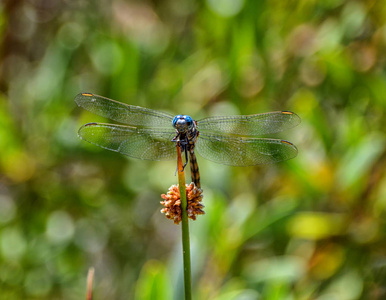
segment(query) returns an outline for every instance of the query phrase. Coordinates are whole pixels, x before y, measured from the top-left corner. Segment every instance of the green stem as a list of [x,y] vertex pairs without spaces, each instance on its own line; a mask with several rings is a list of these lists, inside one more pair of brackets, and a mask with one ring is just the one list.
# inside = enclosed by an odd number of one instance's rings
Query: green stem
[[185,182],[185,175],[181,155],[181,150],[178,144],[177,147],[177,155],[178,177],[179,187],[181,203],[182,219],[182,242],[183,254],[184,276],[184,280],[185,300],[191,300],[191,270],[190,247],[189,228],[189,224],[187,212],[187,202]]

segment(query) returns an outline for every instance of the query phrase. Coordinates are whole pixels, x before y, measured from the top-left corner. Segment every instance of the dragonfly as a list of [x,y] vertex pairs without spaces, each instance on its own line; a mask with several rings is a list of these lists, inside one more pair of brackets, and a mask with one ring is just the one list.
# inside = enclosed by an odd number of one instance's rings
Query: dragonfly
[[173,115],[159,111],[123,103],[90,93],[80,93],[74,98],[77,105],[95,114],[115,121],[122,124],[94,123],[89,123],[82,126],[78,132],[80,138],[97,146],[135,158],[147,160],[171,160],[177,158],[176,146],[181,147],[181,152],[185,154],[185,166],[189,160],[192,180],[197,187],[201,188],[199,170],[195,150],[204,158],[217,163],[233,166],[250,166],[280,162],[296,157],[298,150],[291,142],[284,140],[260,137],[283,131],[297,126],[300,122],[300,117],[291,111],[278,111],[259,114],[209,117],[196,121],[187,115]]

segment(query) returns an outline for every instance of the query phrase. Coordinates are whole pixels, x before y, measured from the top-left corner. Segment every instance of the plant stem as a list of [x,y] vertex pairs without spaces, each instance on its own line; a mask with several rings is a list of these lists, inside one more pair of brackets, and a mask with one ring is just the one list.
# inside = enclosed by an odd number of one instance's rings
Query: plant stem
[[93,281],[94,275],[94,269],[92,266],[90,269],[89,267],[87,278],[87,291],[86,300],[92,300],[93,297],[92,296]]
[[184,280],[185,300],[191,300],[191,270],[190,249],[189,226],[187,211],[187,202],[185,182],[185,175],[182,160],[181,153],[181,149],[178,143],[177,146],[177,161],[178,177],[180,196],[181,201],[182,221],[182,242],[183,254],[184,276]]

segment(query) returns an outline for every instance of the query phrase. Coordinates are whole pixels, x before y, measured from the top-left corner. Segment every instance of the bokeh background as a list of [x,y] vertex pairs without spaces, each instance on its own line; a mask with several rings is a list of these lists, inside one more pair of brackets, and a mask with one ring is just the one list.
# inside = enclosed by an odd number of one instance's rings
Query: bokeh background
[[94,299],[182,299],[181,228],[160,214],[160,195],[176,182],[174,162],[149,162],[132,159],[88,144],[77,137],[77,130],[84,123],[104,120],[76,106],[72,98],[80,92],[92,92],[123,102],[177,114],[189,114],[196,119],[216,115],[249,114],[278,110],[292,110],[303,118],[300,126],[277,135],[298,145],[299,155],[295,159],[274,165],[240,168],[217,165],[198,156],[207,214],[191,222],[194,299],[316,299],[321,300],[386,299],[386,153],[385,149],[386,103],[386,1],[333,0],[321,1],[187,0],[132,1],[6,0],[0,4],[0,299],[85,299],[87,268],[95,266]]

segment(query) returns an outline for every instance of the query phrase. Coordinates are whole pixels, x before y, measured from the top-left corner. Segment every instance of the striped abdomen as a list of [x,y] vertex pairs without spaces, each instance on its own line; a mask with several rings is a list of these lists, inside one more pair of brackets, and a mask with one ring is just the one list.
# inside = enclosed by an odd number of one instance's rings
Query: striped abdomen
[[198,188],[200,188],[200,177],[199,170],[195,153],[194,152],[194,148],[193,148],[189,150],[189,158],[191,171],[191,175],[192,181],[196,186]]

